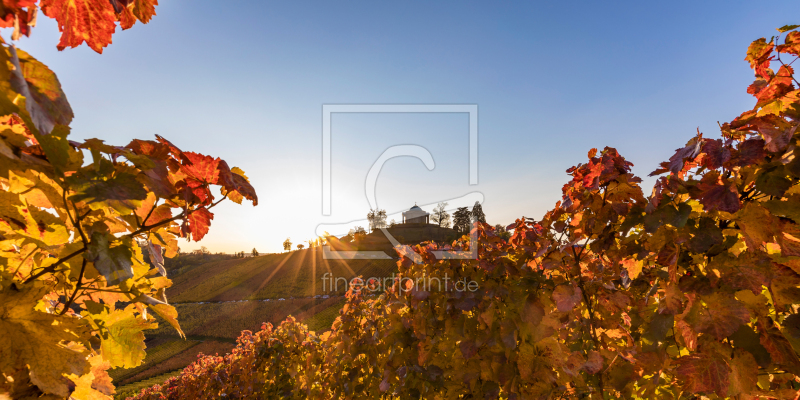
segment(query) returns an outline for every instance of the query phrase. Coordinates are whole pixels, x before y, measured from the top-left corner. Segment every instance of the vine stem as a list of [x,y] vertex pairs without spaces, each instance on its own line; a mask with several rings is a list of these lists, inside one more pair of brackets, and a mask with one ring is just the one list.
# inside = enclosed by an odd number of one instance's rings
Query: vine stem
[[[57,267],[74,257],[83,253],[88,250],[88,241],[80,225],[80,217],[77,221],[73,219],[67,207],[67,213],[70,220],[78,231],[84,244],[83,248],[79,249],[72,253],[60,259],[54,264],[47,267],[26,279],[23,284],[29,283],[45,274],[55,272]],[[186,210],[177,216],[152,225],[144,225],[137,230],[124,236],[132,237],[169,223],[179,219],[185,218],[197,209]],[[212,208],[227,198],[227,194],[219,200],[208,206],[207,209]],[[66,203],[66,190],[64,196]]]
[[87,264],[87,260],[85,258],[82,260],[82,264],[75,290],[69,299],[65,304],[63,310],[58,315],[64,315],[74,301],[76,297],[78,292],[81,288],[82,280],[85,270]]

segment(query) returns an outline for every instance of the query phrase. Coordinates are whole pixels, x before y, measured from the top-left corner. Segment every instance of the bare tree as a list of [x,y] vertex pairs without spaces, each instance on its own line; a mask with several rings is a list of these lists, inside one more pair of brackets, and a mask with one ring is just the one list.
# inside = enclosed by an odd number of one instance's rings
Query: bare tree
[[450,214],[446,212],[447,202],[440,202],[433,211],[431,219],[434,223],[436,223],[441,227],[445,228],[450,227]]
[[367,216],[370,231],[374,231],[374,230],[386,227],[386,222],[387,214],[385,210],[376,209],[374,210],[371,209],[368,213]]

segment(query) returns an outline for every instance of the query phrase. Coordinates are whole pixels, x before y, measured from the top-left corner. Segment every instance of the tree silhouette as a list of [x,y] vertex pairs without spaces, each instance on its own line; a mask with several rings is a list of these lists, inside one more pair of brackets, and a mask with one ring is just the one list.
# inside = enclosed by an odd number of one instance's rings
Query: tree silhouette
[[285,251],[290,251],[292,246],[292,243],[289,237],[283,243],[283,247]]
[[482,222],[482,223],[486,223],[486,220],[484,212],[482,211],[482,207],[480,203],[476,201],[474,205],[471,213],[474,221],[475,220]]
[[434,223],[437,223],[439,227],[443,227],[446,228],[450,226],[450,214],[446,212],[447,202],[440,202],[434,209],[432,214],[431,219]]
[[351,230],[351,232],[354,241],[359,242],[366,236],[366,232],[364,228],[360,226],[358,226]]
[[386,227],[386,222],[387,214],[385,210],[376,209],[375,211],[371,209],[367,215],[367,218],[369,223],[369,227],[370,231],[374,231],[374,230]]
[[467,233],[470,231],[471,223],[471,213],[467,207],[460,207],[453,213],[453,228],[457,231],[461,233]]

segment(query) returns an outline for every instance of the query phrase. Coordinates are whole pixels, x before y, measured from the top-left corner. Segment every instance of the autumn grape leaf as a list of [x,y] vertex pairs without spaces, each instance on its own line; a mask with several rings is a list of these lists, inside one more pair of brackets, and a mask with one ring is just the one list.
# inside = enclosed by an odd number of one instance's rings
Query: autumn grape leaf
[[713,140],[707,140],[704,142],[702,150],[705,155],[702,160],[702,165],[707,168],[713,170],[721,167],[731,159],[731,152],[728,146],[725,145],[722,140],[718,139]]
[[55,168],[61,174],[68,171],[73,171],[80,167],[83,161],[83,154],[79,151],[75,150],[71,147],[67,138],[70,132],[68,127],[62,125],[58,125],[47,135],[36,134],[35,136],[48,160]]
[[556,305],[556,308],[561,312],[566,312],[572,310],[575,306],[581,302],[582,297],[582,292],[580,288],[568,285],[560,285],[553,290],[552,298]]
[[167,276],[167,272],[164,266],[163,250],[160,245],[156,244],[149,240],[147,243],[148,245],[148,254],[151,264],[160,272],[162,276]]
[[[787,35],[785,39],[784,44],[777,46],[776,50],[782,53],[787,53],[795,55],[800,55],[800,32],[792,32]],[[795,29],[798,25],[790,25],[780,29],[788,28]]]
[[204,184],[216,184],[219,178],[218,164],[220,163],[220,159],[192,152],[184,152],[184,155],[192,162],[181,166],[181,170],[189,177],[194,179],[197,183],[190,183],[190,186],[194,187],[195,185]]
[[753,356],[758,366],[766,368],[772,363],[771,357],[767,350],[761,345],[759,336],[749,325],[742,325],[729,339],[733,344],[735,348],[745,350]]
[[699,200],[706,211],[716,210],[735,213],[740,207],[739,195],[734,184],[719,182],[717,171],[711,171],[704,175],[698,187],[701,191]]
[[739,224],[747,242],[748,248],[757,249],[763,248],[764,244],[774,242],[776,236],[780,235],[780,222],[766,210],[757,203],[752,202],[748,202],[744,208],[737,215]]
[[145,355],[144,330],[157,328],[157,322],[149,321],[133,313],[136,308],[133,304],[129,304],[125,309],[112,311],[104,310],[100,313],[92,314],[88,317],[102,330],[102,338],[100,347],[104,359],[109,362],[111,367],[133,368],[141,364]]
[[796,339],[800,339],[800,314],[791,314],[785,318],[782,324],[784,331],[794,338]]
[[4,50],[10,53],[12,63],[18,62],[19,72],[15,71],[10,83],[15,91],[25,97],[25,106],[36,128],[43,133],[50,133],[55,125],[68,125],[73,117],[73,112],[69,103],[54,72],[24,51],[19,49],[8,48]]
[[178,314],[175,308],[165,302],[146,295],[141,295],[132,300],[134,302],[140,302],[146,304],[169,323],[179,334],[182,338],[186,338],[177,320]]
[[104,208],[107,204],[122,214],[127,214],[139,208],[141,201],[147,198],[147,192],[142,184],[138,181],[134,175],[126,173],[120,173],[107,180],[91,180],[75,181],[75,187],[76,193],[69,198],[74,202],[85,201],[94,209]]
[[774,215],[777,216],[789,218],[798,223],[800,223],[800,198],[793,198],[792,201],[770,200],[760,203]]
[[109,239],[109,235],[99,232],[94,232],[88,245],[86,256],[87,260],[91,261],[96,269],[105,277],[109,285],[115,285],[128,279],[133,277],[133,264],[132,260],[133,255],[128,247],[122,245],[110,246]]
[[699,153],[703,143],[702,138],[698,136],[691,139],[684,148],[678,149],[674,155],[670,159],[668,169],[672,172],[677,174],[679,172],[683,169],[685,160],[693,160]]
[[145,24],[149,22],[156,14],[155,10],[155,6],[159,4],[157,0],[132,0],[132,12],[135,17],[140,21]]
[[774,45],[772,41],[767,42],[765,38],[761,38],[753,42],[752,42],[747,51],[746,61],[750,62],[751,68],[757,73],[755,74],[764,78],[769,78],[767,71],[769,67],[769,64],[772,59],[771,55]]
[[91,372],[77,378],[72,378],[77,387],[70,398],[85,400],[112,400],[110,396],[116,393],[111,377],[108,375],[107,370],[111,366],[108,362],[103,360],[102,356],[98,354],[88,357],[91,367]]
[[767,321],[761,320],[759,323],[760,343],[769,353],[774,363],[783,367],[786,371],[790,371],[794,374],[800,374],[800,360],[797,353],[791,345],[789,341],[783,336],[782,332]]
[[629,278],[634,281],[641,274],[644,263],[640,260],[637,260],[632,258],[628,258],[621,262],[622,266],[627,270]]
[[684,388],[692,393],[715,393],[720,396],[724,396],[728,393],[729,381],[731,372],[730,368],[723,358],[715,354],[711,355],[703,353],[698,353],[681,357],[677,360],[678,366],[675,373],[682,378],[684,382]]
[[730,398],[739,394],[748,394],[756,388],[758,375],[758,366],[753,356],[748,352],[742,349],[735,349],[733,358],[729,361],[732,372],[732,377],[728,394]]
[[199,241],[206,235],[209,230],[211,221],[214,215],[204,207],[200,207],[189,214],[185,221],[188,225],[189,232],[191,233],[191,239],[195,241]]
[[220,160],[218,165],[219,171],[219,183],[222,187],[223,195],[227,195],[230,199],[240,205],[244,197],[252,201],[254,206],[258,204],[257,196],[253,187],[249,182],[249,180],[241,169],[237,167],[230,169],[224,160]]
[[61,51],[67,47],[76,47],[85,42],[90,47],[98,53],[102,53],[104,47],[111,43],[111,37],[115,30],[115,24],[116,18],[112,4],[107,0],[42,0],[40,4],[41,10],[46,16],[56,19],[61,35],[57,48]]
[[743,304],[732,297],[719,292],[715,292],[707,296],[702,297],[702,301],[695,301],[685,318],[697,332],[711,334],[719,340],[721,340],[733,334],[744,323],[749,322],[750,316],[750,312]]
[[42,283],[32,283],[18,287],[6,279],[0,281],[2,289],[0,293],[0,337],[7,341],[6,345],[0,346],[0,372],[13,376],[13,371],[21,365],[27,365],[31,381],[43,391],[63,397],[68,397],[74,384],[61,374],[68,373],[80,376],[88,372],[90,367],[85,355],[75,346],[66,347],[66,342],[77,341],[85,332],[78,320],[72,317],[62,316],[35,311],[34,307],[48,290]]

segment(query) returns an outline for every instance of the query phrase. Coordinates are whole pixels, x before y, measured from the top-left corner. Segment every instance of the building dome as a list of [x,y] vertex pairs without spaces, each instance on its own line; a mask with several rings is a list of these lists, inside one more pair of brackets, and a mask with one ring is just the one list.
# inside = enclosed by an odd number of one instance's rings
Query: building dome
[[412,206],[408,211],[402,213],[403,219],[403,223],[410,223],[425,224],[429,223],[429,214],[416,205]]

